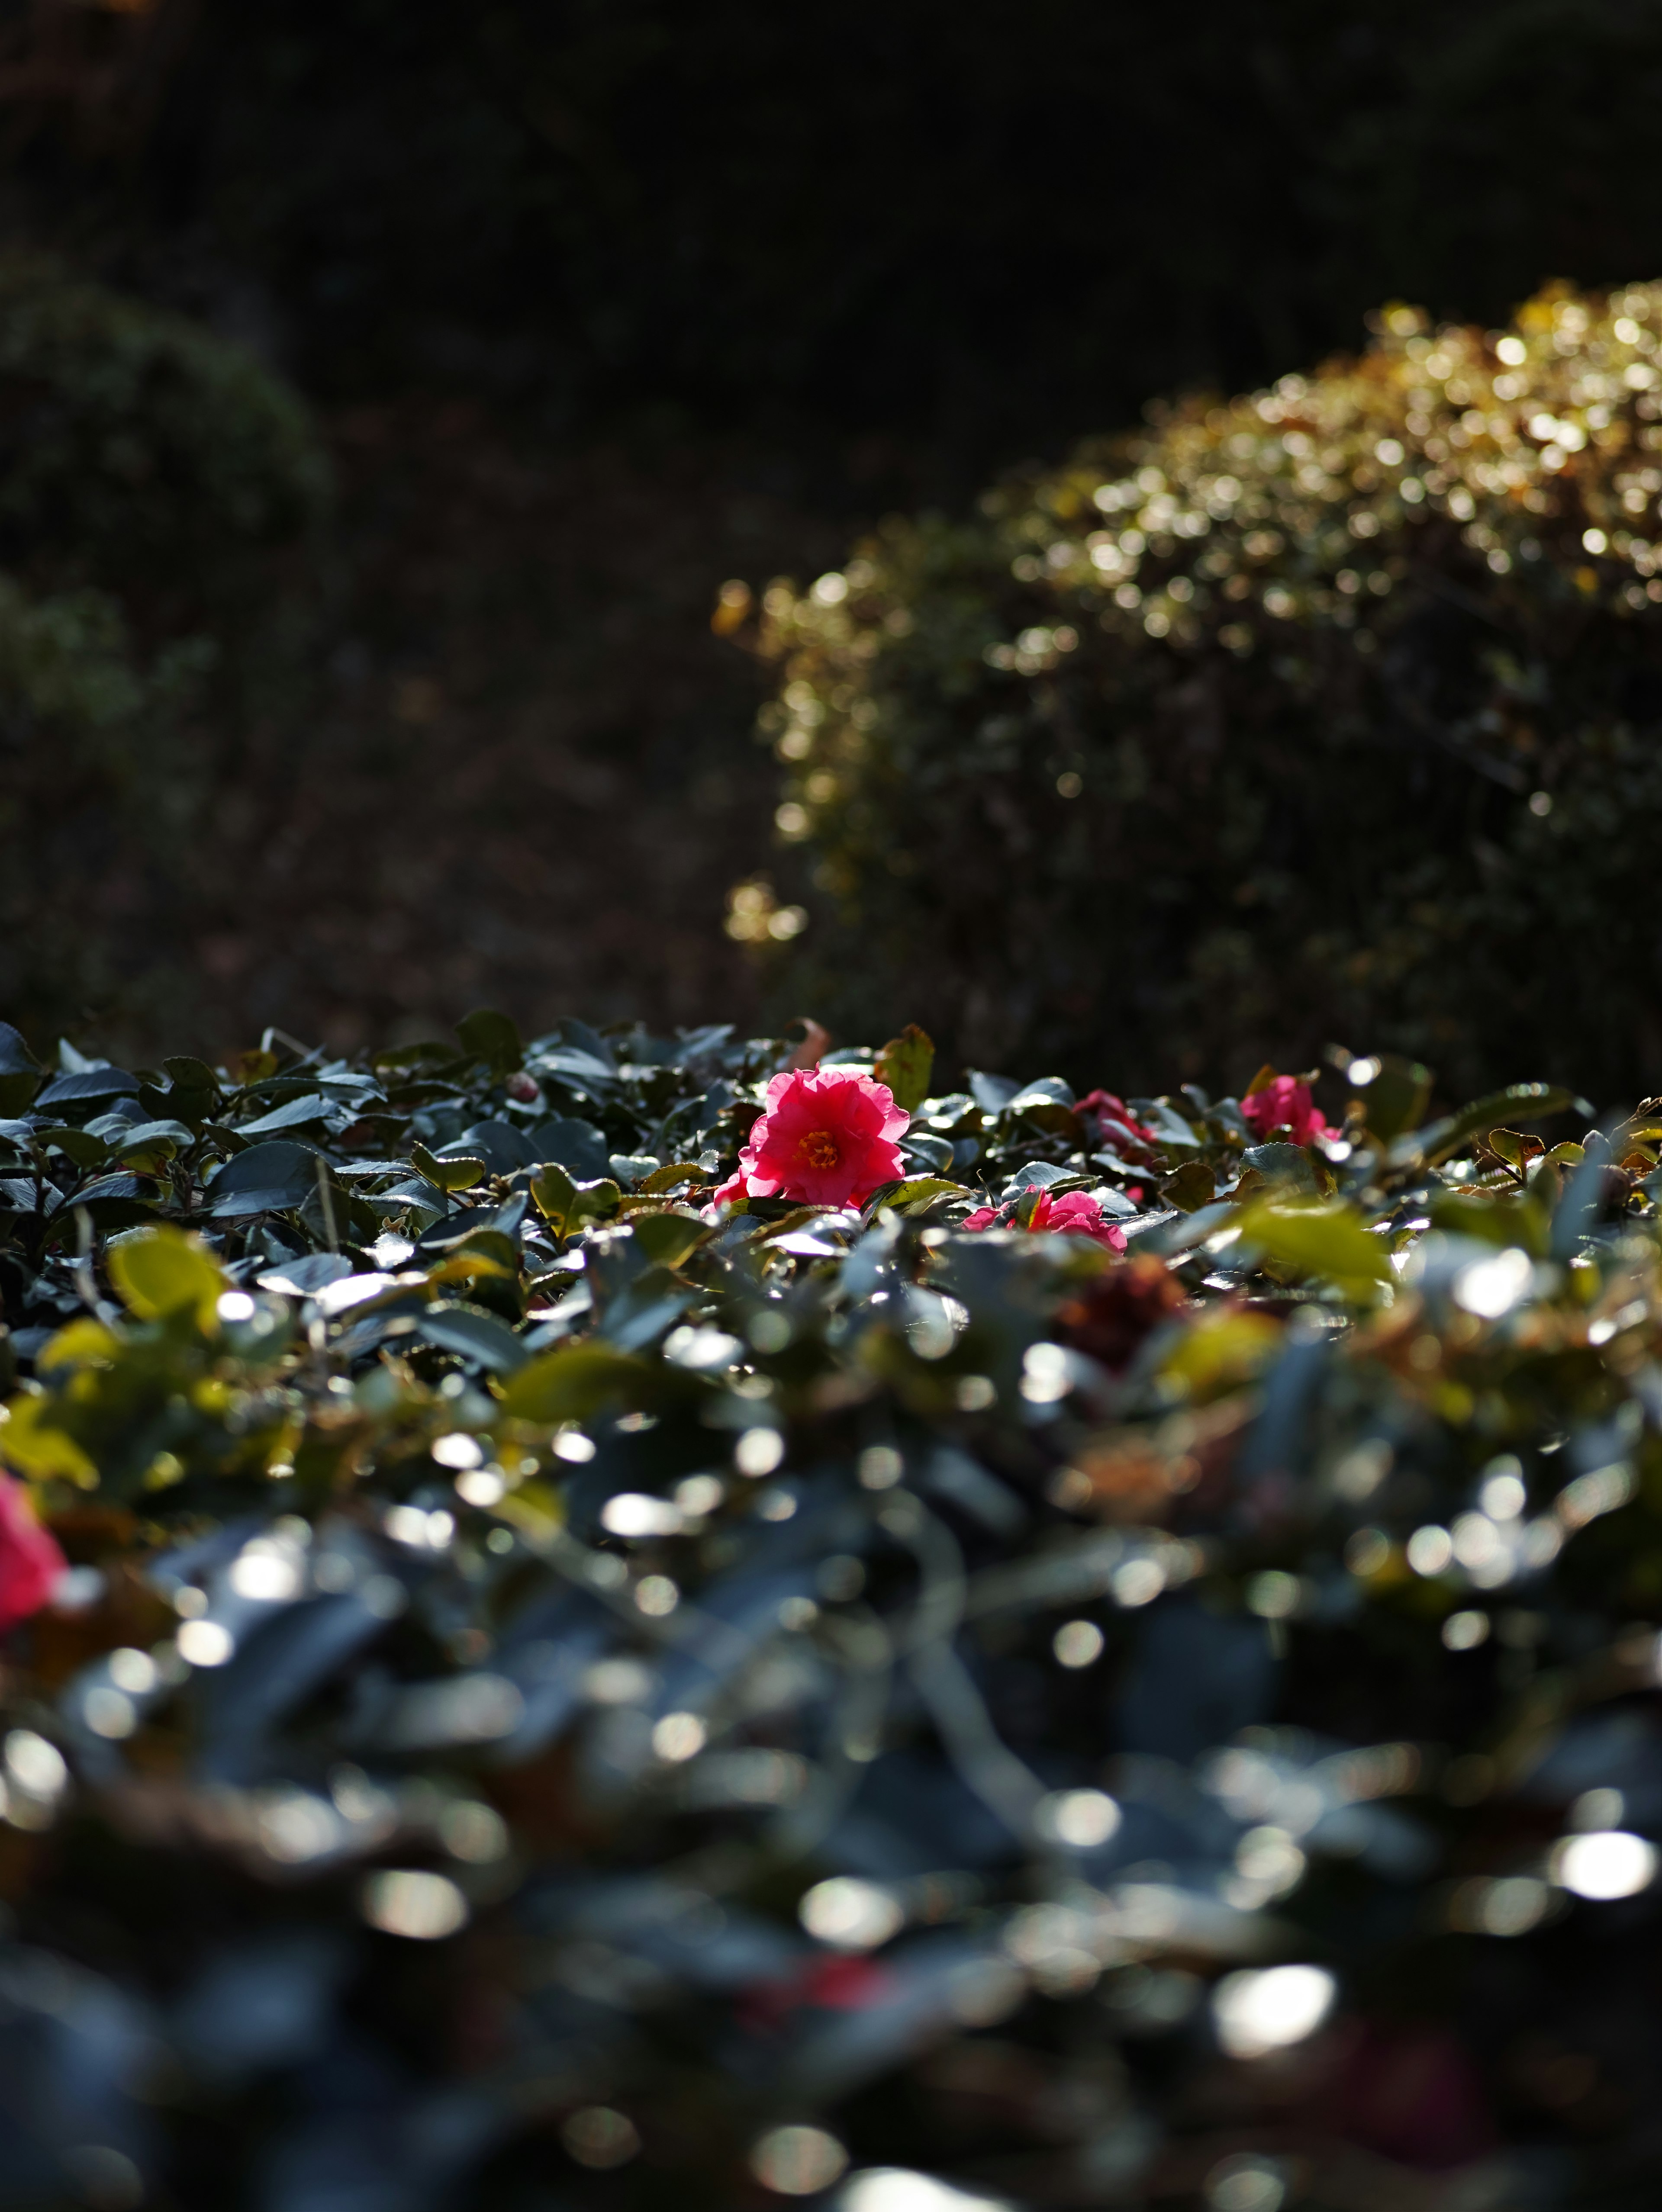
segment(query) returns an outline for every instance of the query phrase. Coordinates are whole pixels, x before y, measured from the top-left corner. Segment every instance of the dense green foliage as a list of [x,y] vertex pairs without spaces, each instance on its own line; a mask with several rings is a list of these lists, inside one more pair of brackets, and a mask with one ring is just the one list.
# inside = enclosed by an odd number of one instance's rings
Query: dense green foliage
[[[1334,1037],[1373,1036],[1434,1060],[1458,1087],[1488,1082],[1522,1055],[1629,1098],[1662,1085],[1662,951],[1647,891],[1662,829],[1661,289],[1640,286],[1594,300],[1552,291],[1525,307],[1509,332],[1429,328],[1414,310],[1392,309],[1368,355],[1228,404],[1174,406],[1146,434],[1087,446],[1061,470],[1013,478],[985,496],[976,520],[894,522],[801,596],[779,586],[766,596],[762,647],[781,662],[782,690],[764,725],[788,771],[779,827],[811,854],[824,917],[806,936],[790,991],[849,1023],[881,1023],[928,973],[965,1055],[998,1066],[1043,1057],[1080,1074],[1105,1054],[1146,1081],[1162,1063],[1214,1082],[1243,1072],[1264,1043],[1294,1065]],[[735,925],[759,936],[770,922],[752,891]]]
[[[125,1072],[65,1053],[50,1071],[0,1030],[0,1285],[17,1374],[0,1439],[79,1571],[8,1647],[0,1886],[15,1917],[0,1951],[3,2203],[512,2209],[747,2203],[833,2193],[844,2164],[944,2172],[983,2204],[1483,2203],[1618,2210],[1655,2201],[1651,2098],[1662,1492],[1658,1125],[1639,1121],[1545,1146],[1519,1128],[1574,1103],[1530,1084],[1426,1126],[1423,1070],[1370,1060],[1342,1070],[1342,1137],[1309,1124],[1299,1087],[1092,1104],[1055,1079],[935,1096],[916,1032],[879,1062],[916,1109],[900,1184],[857,1208],[702,1211],[791,1048],[711,1030],[669,1040],[570,1024],[527,1047],[498,1014],[354,1064],[289,1050]],[[970,1202],[1088,1189],[1129,1237],[1125,1258],[1067,1236],[964,1229]],[[864,2181],[841,2201],[965,2212],[965,2199]],[[1284,1098],[1309,1142],[1269,1127],[1263,1099]]]
[[206,788],[238,769],[238,730],[264,667],[291,644],[295,583],[285,564],[325,509],[326,471],[303,407],[248,356],[190,322],[83,282],[55,263],[17,256],[0,261],[0,999],[15,1017],[74,1018],[132,980],[121,955],[122,923],[149,874],[177,884],[190,867],[186,832]]
[[251,356],[192,322],[88,283],[52,262],[13,255],[0,265],[0,561],[45,583],[94,585],[138,599],[154,620],[175,628],[208,605],[251,588],[247,570],[258,550],[291,539],[318,518],[327,482],[306,409]]

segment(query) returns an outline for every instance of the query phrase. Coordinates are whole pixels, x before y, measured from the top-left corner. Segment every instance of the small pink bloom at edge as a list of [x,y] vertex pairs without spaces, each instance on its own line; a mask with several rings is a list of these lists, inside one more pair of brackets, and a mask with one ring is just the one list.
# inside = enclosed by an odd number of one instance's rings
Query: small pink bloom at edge
[[67,1567],[66,1560],[54,1537],[35,1517],[23,1485],[0,1475],[0,1632],[6,1632],[44,1607]]

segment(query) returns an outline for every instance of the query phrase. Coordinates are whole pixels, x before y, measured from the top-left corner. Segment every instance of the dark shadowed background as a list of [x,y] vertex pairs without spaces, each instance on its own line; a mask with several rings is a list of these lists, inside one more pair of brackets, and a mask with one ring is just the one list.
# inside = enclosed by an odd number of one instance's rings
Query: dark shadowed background
[[[1653,146],[1662,71],[1662,9],[1647,0],[1400,0],[1336,11],[1300,0],[1156,9],[1056,0],[969,10],[923,0],[822,11],[683,0],[265,0],[255,9],[217,0],[15,0],[0,12],[3,240],[235,341],[300,392],[331,459],[334,491],[253,599],[281,622],[227,626],[190,732],[198,781],[158,749],[151,781],[192,788],[172,842],[128,848],[129,799],[91,788],[42,842],[15,793],[40,767],[43,724],[25,715],[0,757],[10,830],[51,881],[27,905],[78,917],[87,945],[48,972],[15,915],[1,1010],[29,1026],[223,1048],[271,1023],[343,1044],[441,1029],[484,1000],[539,1027],[566,1010],[663,1022],[794,1012],[721,926],[727,888],[769,860],[776,779],[752,732],[768,675],[709,629],[722,580],[814,576],[887,509],[962,508],[998,470],[1134,420],[1155,393],[1248,386],[1361,343],[1365,310],[1391,297],[1483,322],[1557,274],[1592,286],[1662,268],[1662,190]],[[101,572],[145,656],[171,635],[147,574]]]

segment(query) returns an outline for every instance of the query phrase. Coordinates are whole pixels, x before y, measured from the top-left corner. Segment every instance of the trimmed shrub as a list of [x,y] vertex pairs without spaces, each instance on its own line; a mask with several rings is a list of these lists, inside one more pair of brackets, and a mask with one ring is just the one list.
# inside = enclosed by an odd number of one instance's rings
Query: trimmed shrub
[[186,319],[85,281],[52,260],[13,254],[0,260],[0,562],[44,585],[94,584],[134,596],[170,629],[199,619],[200,610],[256,588],[250,565],[262,550],[290,542],[318,520],[328,497],[327,471],[305,407],[250,355]]
[[327,471],[303,407],[249,356],[187,322],[82,281],[54,262],[15,256],[0,261],[0,1003],[17,1019],[55,1025],[143,990],[191,863],[188,833],[205,792],[237,767],[243,729],[286,682],[306,587],[295,557],[326,510]]
[[[1237,1081],[1263,1042],[1294,1065],[1335,1036],[1367,1036],[1437,1060],[1458,1088],[1474,1088],[1532,1048],[1548,1068],[1630,1097],[1662,1084],[1662,951],[1646,890],[1662,824],[1662,287],[1588,298],[1550,289],[1503,332],[1430,327],[1412,308],[1387,310],[1368,354],[1236,401],[1164,406],[1148,432],[1087,446],[1061,470],[1011,478],[988,494],[971,521],[894,521],[806,592],[771,588],[759,638],[782,674],[764,729],[787,769],[779,830],[812,860],[814,915],[789,988],[852,1024],[884,1021],[922,969],[938,985],[954,1045],[984,1063],[1059,1061],[1077,1076],[1105,1052],[1145,1082],[1157,1066]],[[762,934],[766,895],[748,886],[738,927]]]
[[[1370,1057],[1309,1088],[1268,1068],[1242,1097],[1076,1096],[1057,1078],[936,1095],[921,1031],[794,1075],[788,1044],[562,1027],[527,1047],[501,1014],[477,1014],[441,1042],[349,1061],[289,1049],[127,1071],[0,1036],[0,1285],[17,1375],[0,1413],[1,1885],[3,1897],[0,2204],[253,2202],[294,2212],[326,2193],[405,2208],[664,2207],[812,2195],[841,2205],[1059,2206],[1113,2195],[1227,2206],[1417,2200],[1646,2204],[1659,2177],[1647,2116],[1656,1942],[1662,1462],[1656,1388],[1659,1121],[1615,1122],[1578,1140],[1568,1095],[1530,1083],[1427,1123],[1422,1073]],[[819,1174],[862,1113],[879,1187],[819,1207],[794,1202],[791,1142]]]

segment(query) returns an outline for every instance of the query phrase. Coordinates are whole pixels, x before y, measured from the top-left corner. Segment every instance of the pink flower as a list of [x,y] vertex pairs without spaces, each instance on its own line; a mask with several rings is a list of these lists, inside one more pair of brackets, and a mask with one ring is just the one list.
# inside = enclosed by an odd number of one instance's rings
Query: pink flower
[[[1127,1240],[1123,1229],[1103,1216],[1099,1202],[1078,1191],[1053,1200],[1048,1192],[1039,1192],[1027,1225],[1029,1231],[1085,1235],[1119,1254],[1125,1250]],[[999,1224],[998,1209],[983,1206],[966,1217],[962,1225],[965,1231],[980,1231]]]
[[740,1197],[780,1196],[802,1203],[831,1206],[861,1203],[881,1184],[904,1177],[905,1168],[895,1141],[907,1129],[910,1116],[896,1105],[891,1091],[856,1066],[835,1063],[794,1070],[776,1076],[767,1087],[765,1109],[752,1127],[734,1176],[715,1194],[716,1206]]
[[1329,1129],[1321,1111],[1313,1106],[1309,1085],[1289,1076],[1275,1076],[1266,1085],[1240,1102],[1242,1115],[1262,1142],[1279,1132],[1286,1132],[1295,1144],[1306,1144]]
[[1078,1101],[1075,1111],[1095,1120],[1099,1140],[1114,1146],[1118,1152],[1136,1154],[1155,1141],[1154,1133],[1141,1123],[1118,1096],[1097,1088]]
[[35,1519],[24,1486],[0,1475],[0,1632],[4,1632],[46,1605],[67,1564],[55,1538]]

